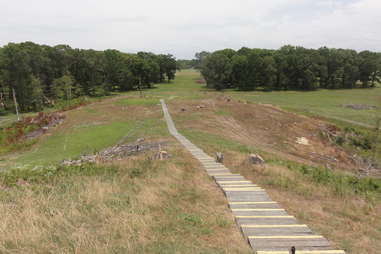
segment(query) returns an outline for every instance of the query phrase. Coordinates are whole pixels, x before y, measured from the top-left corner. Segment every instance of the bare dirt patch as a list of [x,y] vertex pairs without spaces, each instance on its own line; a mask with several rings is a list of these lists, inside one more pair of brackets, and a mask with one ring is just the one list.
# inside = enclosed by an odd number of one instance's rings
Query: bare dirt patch
[[[358,166],[353,159],[353,155],[349,152],[338,146],[331,143],[321,135],[323,129],[332,128],[332,125],[322,121],[284,111],[274,106],[268,105],[253,104],[231,100],[227,101],[225,97],[220,96],[199,102],[187,101],[176,102],[170,104],[171,113],[180,118],[179,124],[181,128],[196,129],[228,137],[246,145],[256,147],[262,150],[276,154],[284,158],[308,164],[312,164],[348,170],[354,172]],[[201,104],[206,106],[200,109],[197,106]],[[187,111],[180,111],[183,107]],[[223,114],[217,114],[222,111],[226,113]]]

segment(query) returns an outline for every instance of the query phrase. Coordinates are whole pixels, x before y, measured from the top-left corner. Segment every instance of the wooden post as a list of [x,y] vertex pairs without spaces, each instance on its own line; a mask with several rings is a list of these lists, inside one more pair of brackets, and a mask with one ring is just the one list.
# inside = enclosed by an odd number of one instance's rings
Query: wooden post
[[143,97],[142,93],[141,84],[141,76],[139,76],[139,89],[140,97],[142,98]]
[[0,106],[2,106],[5,111],[5,105],[3,97],[3,92],[0,92]]
[[13,101],[14,99],[15,108],[18,122],[19,121],[20,121],[19,113],[18,108],[17,100],[16,98],[16,94],[14,88],[12,88],[13,96]]

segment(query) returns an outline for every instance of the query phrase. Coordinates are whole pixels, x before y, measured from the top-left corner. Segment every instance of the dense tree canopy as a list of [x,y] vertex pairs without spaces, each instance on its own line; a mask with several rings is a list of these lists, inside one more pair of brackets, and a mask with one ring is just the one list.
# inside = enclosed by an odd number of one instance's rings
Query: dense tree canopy
[[41,110],[45,106],[57,99],[70,99],[84,95],[93,96],[102,96],[114,91],[126,91],[136,89],[149,88],[154,83],[173,80],[176,72],[176,59],[171,55],[156,55],[152,53],[142,52],[135,54],[127,54],[114,50],[98,51],[92,50],[74,49],[66,45],[59,45],[52,47],[44,45],[39,45],[32,42],[12,43],[0,48],[0,110],[13,107],[13,93],[15,94],[21,111],[25,112]]
[[334,49],[323,47],[317,50],[300,47],[290,46],[285,46],[277,50],[256,49],[242,48],[237,51],[230,49],[221,50],[210,53],[205,52],[197,53],[195,61],[200,67],[201,72],[207,83],[207,86],[219,90],[227,88],[236,88],[242,90],[253,90],[259,87],[265,89],[288,90],[288,89],[309,90],[320,88],[332,89],[361,87],[366,88],[373,87],[380,81],[381,73],[381,53],[376,53],[368,51],[364,51],[359,53],[353,50],[339,49]]

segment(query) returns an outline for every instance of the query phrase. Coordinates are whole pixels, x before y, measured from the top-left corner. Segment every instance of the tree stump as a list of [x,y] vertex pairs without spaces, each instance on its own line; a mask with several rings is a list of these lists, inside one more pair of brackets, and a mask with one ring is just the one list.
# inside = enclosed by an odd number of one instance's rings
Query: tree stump
[[265,161],[260,155],[256,154],[250,154],[249,157],[249,161],[253,164],[257,164],[261,165],[265,164]]
[[221,152],[217,152],[216,155],[216,162],[221,163],[223,163],[224,157],[224,156]]

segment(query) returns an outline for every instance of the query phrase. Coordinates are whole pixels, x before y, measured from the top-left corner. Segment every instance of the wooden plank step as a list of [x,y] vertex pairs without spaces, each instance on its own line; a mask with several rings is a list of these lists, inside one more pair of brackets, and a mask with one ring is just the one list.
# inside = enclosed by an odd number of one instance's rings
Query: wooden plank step
[[236,202],[232,201],[233,202],[229,202],[229,205],[239,205],[246,204],[244,205],[253,204],[277,204],[277,202],[272,201],[256,202],[257,201],[249,202],[251,201],[247,202],[239,202],[241,201]]
[[270,249],[275,249],[288,250],[293,246],[297,249],[307,249],[314,248],[318,249],[325,248],[330,248],[330,245],[328,241],[315,239],[307,239],[296,241],[297,240],[287,241],[281,241],[277,240],[273,241],[261,241],[250,239],[249,242],[253,249],[262,250],[266,250],[263,248]]
[[294,218],[235,218],[237,224],[242,225],[276,225],[283,224],[281,225],[288,224],[298,224],[296,219]]
[[226,166],[220,165],[210,166],[206,166],[202,164],[202,166],[206,169],[218,169],[220,168],[229,169],[225,167]]
[[229,201],[238,202],[251,201],[270,201],[270,198],[268,196],[264,195],[253,195],[249,196],[245,196],[237,197],[227,196],[227,197]]
[[208,175],[212,177],[216,174],[230,173],[228,172],[230,171],[224,170],[219,170],[217,171],[206,171]]
[[231,171],[229,169],[222,167],[218,168],[205,168],[205,171],[209,172],[210,171],[211,172],[221,170],[226,170],[230,172],[231,174]]
[[285,211],[285,209],[281,208],[232,208],[231,210],[234,212],[242,212],[259,211]]
[[232,211],[234,216],[286,216],[288,215],[286,211],[284,210],[258,210],[256,211]]
[[223,164],[216,162],[203,162],[201,163],[205,166],[225,166]]
[[213,176],[214,179],[217,180],[231,181],[240,180],[244,180],[244,177],[240,176]]
[[222,188],[233,188],[248,187],[256,187],[261,188],[258,185],[249,183],[244,183],[246,184],[238,184],[222,185],[218,185]]
[[249,239],[255,239],[253,240],[260,239],[266,239],[264,240],[271,239],[269,240],[276,239],[284,240],[293,239],[299,240],[306,239],[317,239],[322,240],[320,239],[325,239],[323,236],[319,235],[254,235],[256,236],[251,235],[253,236],[248,236]]
[[[305,250],[303,251],[310,250],[320,250],[318,251],[327,250],[332,250],[332,248],[328,246],[311,246],[309,247],[302,247],[295,249],[298,250]],[[257,249],[259,251],[290,251],[290,247],[265,247]]]
[[259,187],[261,187],[255,184],[250,181],[248,181],[242,180],[244,181],[234,183],[222,182],[217,182],[217,183],[220,187],[233,186],[248,186],[253,185]]
[[209,175],[214,176],[221,176],[236,177],[243,177],[239,174],[234,174],[229,171],[228,173],[213,173]]
[[207,172],[217,172],[223,170],[230,172],[227,168],[225,168],[221,167],[221,168],[205,169]]
[[214,171],[223,170],[227,171],[231,173],[232,172],[228,169],[224,167],[219,167],[209,168],[205,168],[205,167],[203,168],[207,171]]
[[[269,201],[271,200],[267,193],[263,191],[253,191],[251,192],[224,192],[229,201]],[[265,200],[262,199],[266,198],[265,199]]]
[[313,232],[307,227],[302,227],[274,228],[249,228],[241,227],[241,229],[245,236],[256,235],[260,236],[271,235],[302,235],[313,234]]
[[212,174],[214,173],[218,173],[222,172],[223,173],[227,173],[225,172],[232,173],[227,169],[222,168],[218,169],[206,169],[207,172]]
[[222,189],[226,192],[245,192],[250,191],[248,192],[257,191],[263,191],[265,190],[259,187],[244,187],[238,186],[240,187],[223,187]]
[[224,170],[229,170],[227,171],[231,172],[228,168],[224,167],[205,167],[203,168],[207,171],[211,171]]
[[236,215],[235,218],[238,219],[295,219],[295,217],[290,215]]
[[320,240],[325,239],[323,236],[319,235],[309,235],[304,234],[300,235],[254,235],[248,236],[249,239],[258,240],[263,240],[261,239],[268,241],[266,240],[273,241],[284,241],[292,239],[293,240],[295,239],[299,241],[299,240],[303,240],[305,239],[309,240],[312,239],[316,239]]
[[303,224],[288,224],[270,225],[258,225],[248,224],[245,224],[241,225],[241,228],[245,228],[262,229],[266,229],[270,228],[271,229],[276,228],[274,229],[285,228],[308,228],[308,226]]
[[256,250],[260,250],[263,248],[282,248],[289,249],[293,246],[297,249],[305,249],[313,247],[328,247],[331,245],[330,244],[326,239],[322,238],[311,238],[289,239],[291,238],[283,239],[276,238],[272,239],[259,239],[249,238],[249,242],[252,247]]
[[233,181],[235,180],[231,181],[228,181],[220,180],[216,182],[220,185],[229,184],[233,184],[248,183],[252,183],[251,181],[245,180],[239,180]]
[[234,174],[229,174],[231,175],[222,175],[218,176],[218,175],[214,177],[217,180],[223,180],[229,178],[234,178],[231,180],[227,180],[225,181],[241,180],[245,180],[245,179],[242,175],[236,174],[232,175]]
[[212,165],[206,165],[203,163],[201,163],[204,168],[209,169],[218,168],[222,168],[220,167],[227,168],[223,165],[218,164]]
[[232,209],[243,208],[249,209],[250,208],[266,208],[270,209],[273,208],[273,209],[277,208],[281,208],[282,207],[278,204],[274,203],[270,204],[242,204],[230,205],[228,206]]
[[[296,250],[296,253],[294,254],[345,254],[345,251],[343,250]],[[290,253],[289,250],[285,251],[269,250],[270,251],[258,251],[255,253],[260,254],[288,254]]]
[[218,168],[229,169],[223,166],[223,165],[209,166],[201,165],[206,169],[220,169]]
[[214,163],[215,164],[210,164],[200,163],[206,168],[211,168],[222,167],[226,167],[222,164],[220,164]]

